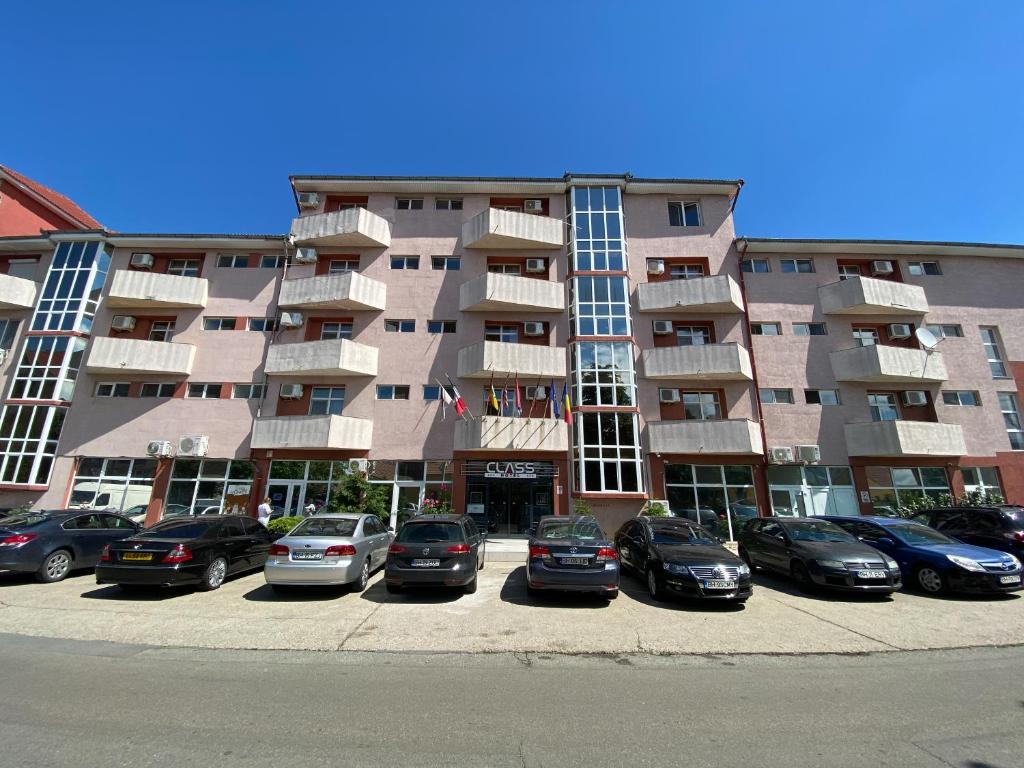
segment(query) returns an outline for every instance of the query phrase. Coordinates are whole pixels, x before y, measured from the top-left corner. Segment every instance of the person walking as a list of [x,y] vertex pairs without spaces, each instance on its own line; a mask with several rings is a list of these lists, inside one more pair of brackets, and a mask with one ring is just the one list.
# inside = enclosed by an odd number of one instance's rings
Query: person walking
[[265,497],[263,501],[258,508],[258,522],[265,526],[269,523],[273,510],[271,503],[271,499],[269,497]]

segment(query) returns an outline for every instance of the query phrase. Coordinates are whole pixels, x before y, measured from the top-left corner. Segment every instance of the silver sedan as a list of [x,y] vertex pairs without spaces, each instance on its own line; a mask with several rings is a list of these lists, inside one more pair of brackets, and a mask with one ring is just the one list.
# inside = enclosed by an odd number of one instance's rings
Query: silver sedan
[[377,516],[368,514],[323,514],[306,518],[284,537],[272,544],[264,570],[266,582],[275,588],[304,585],[336,585],[349,584],[355,592],[365,589],[371,573],[384,564],[393,537]]

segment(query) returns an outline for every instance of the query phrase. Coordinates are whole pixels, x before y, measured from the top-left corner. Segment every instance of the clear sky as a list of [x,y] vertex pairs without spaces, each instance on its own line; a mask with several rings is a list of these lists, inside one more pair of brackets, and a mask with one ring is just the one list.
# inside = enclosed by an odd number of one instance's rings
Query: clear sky
[[4,109],[0,113],[0,161],[70,195],[108,226],[122,231],[283,233],[294,213],[288,174],[505,175],[559,176],[567,170],[672,177],[746,179],[737,214],[737,232],[753,236],[898,238],[1024,243],[1024,2],[799,2],[482,2],[219,2],[51,2],[6,2],[1,12]]

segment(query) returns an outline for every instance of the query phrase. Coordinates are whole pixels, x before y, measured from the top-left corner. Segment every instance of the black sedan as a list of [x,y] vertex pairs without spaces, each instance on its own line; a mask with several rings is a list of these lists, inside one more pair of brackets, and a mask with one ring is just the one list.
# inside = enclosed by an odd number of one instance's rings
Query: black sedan
[[615,535],[615,543],[623,567],[645,580],[651,597],[658,600],[670,595],[694,598],[705,598],[743,602],[752,595],[750,568],[746,564],[722,546],[722,540],[701,526],[682,518],[662,518],[641,516],[626,522]]
[[128,589],[149,586],[194,585],[205,591],[215,590],[232,574],[264,568],[272,538],[265,527],[252,518],[236,515],[210,515],[196,518],[177,518],[161,522],[124,540],[112,543],[103,552],[96,574],[97,584],[115,584]]
[[547,590],[597,593],[606,599],[617,598],[619,590],[619,566],[617,553],[612,542],[608,540],[595,519],[589,516],[576,515],[572,516],[545,516],[540,519],[536,532],[528,542],[527,591],[531,595]]
[[754,519],[747,524],[738,539],[740,556],[751,568],[762,567],[791,576],[806,592],[816,586],[845,591],[889,594],[902,587],[900,568],[894,559],[865,544],[832,522],[813,518],[773,518]]
[[61,581],[74,569],[94,567],[100,560],[102,551],[107,544],[135,534],[141,527],[119,514],[80,510],[65,510],[29,511],[0,519],[0,571],[35,573],[37,580],[46,583]]

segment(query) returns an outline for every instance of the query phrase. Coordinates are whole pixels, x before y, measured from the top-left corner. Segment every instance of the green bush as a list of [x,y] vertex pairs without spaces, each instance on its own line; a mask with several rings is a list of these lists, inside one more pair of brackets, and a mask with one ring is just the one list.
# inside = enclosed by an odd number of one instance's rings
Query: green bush
[[665,505],[659,502],[648,502],[643,507],[640,514],[652,517],[659,517],[668,516],[668,511],[665,506]]
[[587,501],[582,499],[576,499],[573,503],[573,512],[575,515],[588,516],[592,515],[592,511],[591,507]]
[[334,486],[329,503],[324,511],[341,513],[376,514],[386,526],[390,523],[390,487],[383,484],[370,483],[365,477],[359,474],[350,474]]
[[287,534],[305,518],[299,516],[283,517],[272,520],[268,523],[267,527],[270,532],[276,534]]

